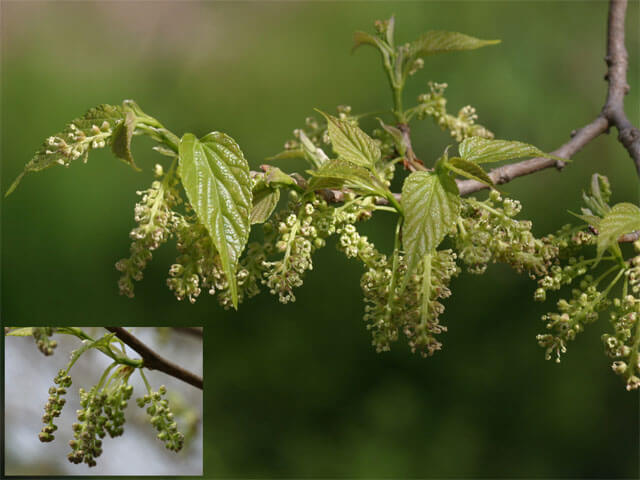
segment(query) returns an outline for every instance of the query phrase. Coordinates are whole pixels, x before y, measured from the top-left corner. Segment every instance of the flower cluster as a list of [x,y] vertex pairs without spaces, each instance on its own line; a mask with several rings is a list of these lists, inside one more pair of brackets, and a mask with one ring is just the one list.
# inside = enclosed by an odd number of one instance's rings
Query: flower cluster
[[86,132],[74,123],[70,124],[67,132],[47,138],[45,145],[45,155],[54,155],[58,157],[57,163],[67,166],[74,160],[82,157],[86,163],[88,150],[104,147],[112,134],[112,127],[106,119],[98,125],[92,124],[88,132]]
[[74,434],[74,439],[70,440],[69,444],[73,451],[68,454],[68,460],[74,464],[85,463],[90,467],[97,465],[95,459],[102,454],[102,440],[106,434],[104,426],[108,419],[102,413],[107,397],[107,393],[99,391],[98,386],[94,386],[89,392],[85,391],[82,387],[79,391],[82,408],[76,412],[79,423],[73,423],[72,427]]
[[568,260],[572,257],[578,257],[583,247],[596,244],[596,237],[593,233],[586,230],[582,226],[578,227],[566,224],[555,233],[549,234],[540,239],[545,243],[552,245],[557,248],[559,259]]
[[32,334],[36,342],[37,347],[44,355],[48,356],[53,354],[57,344],[56,340],[51,340],[50,338],[54,332],[55,329],[52,327],[32,327]]
[[132,240],[129,258],[119,260],[116,264],[116,269],[123,273],[118,283],[120,293],[129,297],[134,297],[134,286],[133,281],[140,281],[143,277],[143,271],[152,256],[151,252],[168,240],[174,228],[176,214],[173,212],[173,208],[181,201],[177,189],[177,179],[169,172],[162,182],[158,180],[154,181],[149,189],[137,192],[141,199],[135,206],[134,217],[138,226],[131,231],[130,236]]
[[447,298],[451,295],[449,285],[451,278],[460,272],[456,264],[456,254],[450,249],[437,251],[422,263],[418,269],[410,278],[405,291],[399,295],[398,303],[398,315],[412,352],[419,351],[422,356],[428,356],[433,355],[435,351],[440,350],[442,345],[435,335],[447,330],[445,326],[440,325],[439,317],[445,310],[440,300]]
[[182,449],[184,442],[184,435],[178,431],[177,424],[174,419],[174,415],[169,408],[168,401],[162,397],[166,395],[166,388],[163,384],[156,392],[151,392],[136,400],[137,404],[141,408],[148,404],[146,411],[150,418],[150,422],[158,432],[157,438],[165,443],[167,449],[177,452]]
[[279,212],[270,221],[272,227],[266,227],[269,232],[276,235],[274,244],[276,252],[282,254],[282,258],[272,261],[265,261],[261,264],[265,269],[262,282],[272,294],[278,295],[280,302],[285,303],[296,301],[293,289],[302,286],[304,273],[313,269],[312,253],[325,245],[327,237],[335,232],[335,224],[337,220],[335,213],[339,210],[328,206],[325,200],[313,194],[310,200],[302,202],[299,206],[292,201],[289,209]]
[[[625,378],[627,390],[638,389],[640,384],[640,254],[631,259],[631,266],[624,272],[626,285],[622,297],[613,300],[613,308],[610,314],[610,321],[614,330],[614,334],[604,334],[602,338],[606,353],[609,357],[614,359],[612,366],[613,371]],[[640,241],[635,241],[636,252],[640,252]]]
[[560,290],[563,286],[572,284],[576,278],[585,275],[584,281],[588,284],[593,282],[593,277],[586,274],[590,265],[595,263],[596,259],[586,259],[582,256],[576,257],[571,256],[567,260],[565,265],[554,265],[549,268],[546,275],[540,277],[538,281],[538,287],[535,292],[534,297],[535,301],[542,301],[546,300],[547,292]]
[[574,340],[576,335],[584,330],[584,325],[596,321],[600,312],[610,304],[605,294],[597,289],[597,285],[592,276],[586,275],[580,283],[579,288],[572,289],[572,296],[569,300],[561,299],[557,302],[558,311],[543,315],[542,319],[546,326],[553,333],[541,334],[536,337],[539,345],[545,349],[545,358],[548,360],[555,356],[555,361],[559,363],[561,354],[566,353],[567,341]]
[[132,385],[123,383],[116,386],[113,390],[109,392],[106,398],[104,408],[104,414],[107,419],[104,425],[105,430],[112,438],[122,435],[124,431],[123,425],[125,424],[124,410],[127,406],[133,391]]
[[430,93],[421,94],[418,98],[417,112],[418,118],[423,119],[428,116],[432,117],[442,130],[449,130],[451,136],[459,142],[468,137],[477,136],[490,139],[494,137],[493,133],[481,125],[474,123],[477,119],[477,115],[474,108],[470,106],[466,106],[461,109],[456,116],[447,113],[446,106],[447,101],[444,95],[444,91],[447,87],[447,83],[440,83],[428,82]]
[[406,274],[407,267],[402,258],[398,258],[397,278],[394,282],[393,259],[379,252],[366,236],[360,235],[353,224],[355,213],[351,212],[336,229],[339,239],[338,247],[349,258],[357,258],[362,261],[366,269],[361,278],[361,286],[364,295],[365,307],[364,319],[372,335],[372,343],[378,352],[390,350],[390,344],[397,341],[400,330],[407,336],[412,353],[418,351],[424,356],[431,355],[441,348],[441,344],[434,336],[447,330],[439,322],[439,315],[445,310],[440,300],[449,297],[451,292],[448,286],[452,277],[459,272],[456,262],[456,254],[451,250],[439,250],[429,257],[428,266],[423,261],[414,273],[410,275],[405,285],[401,280]]
[[44,408],[45,412],[42,418],[44,425],[39,435],[40,442],[50,442],[54,440],[53,432],[57,430],[57,427],[54,423],[54,418],[59,417],[66,400],[62,396],[66,394],[67,390],[72,384],[71,378],[68,374],[67,370],[61,369],[54,379],[55,386],[49,387],[49,396]]
[[102,454],[102,440],[108,433],[111,438],[122,435],[124,430],[123,426],[125,422],[124,411],[133,392],[133,387],[126,382],[132,370],[131,367],[123,366],[116,375],[121,379],[116,384],[100,389],[97,385],[87,392],[82,387],[79,391],[82,408],[76,412],[78,423],[73,423],[74,438],[69,442],[72,452],[68,454],[69,461],[75,464],[84,463],[91,467],[96,465],[95,459]]
[[543,275],[557,256],[558,250],[555,245],[535,238],[531,232],[531,221],[514,220],[514,217],[520,212],[521,206],[517,200],[502,198],[498,192],[492,191],[488,199],[484,201],[479,201],[473,198],[463,199],[461,215],[458,224],[458,232],[454,239],[459,258],[464,262],[471,273],[483,274],[489,262],[500,262],[509,264],[518,272],[526,271],[538,275]]
[[625,378],[627,390],[640,388],[640,354],[639,350],[640,334],[640,299],[630,295],[625,295],[622,299],[616,298],[613,302],[614,307],[610,315],[610,321],[614,328],[614,334],[604,334],[602,338],[606,354],[614,360],[611,366],[614,372]]
[[[167,284],[179,300],[186,298],[193,304],[204,288],[211,295],[217,294],[220,304],[227,309],[232,307],[232,300],[228,281],[223,269],[220,257],[205,227],[193,217],[187,218],[179,216],[176,221],[176,227],[177,249],[179,253],[175,263],[170,268]],[[238,293],[238,301],[242,302],[245,298],[251,298],[259,293],[259,284],[262,272],[262,263],[266,257],[263,245],[254,242],[248,245],[246,255],[239,263],[236,274]]]

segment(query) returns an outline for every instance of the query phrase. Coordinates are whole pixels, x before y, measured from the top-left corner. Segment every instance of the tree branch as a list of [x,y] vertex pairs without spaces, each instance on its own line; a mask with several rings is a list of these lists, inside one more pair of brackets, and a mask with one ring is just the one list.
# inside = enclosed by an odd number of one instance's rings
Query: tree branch
[[[628,55],[624,44],[625,32],[625,26],[624,22],[627,0],[610,0],[607,35],[607,53],[605,60],[608,66],[608,71],[604,78],[608,81],[607,99],[601,113],[589,124],[572,134],[572,139],[551,154],[569,159],[592,140],[608,130],[611,126],[615,126],[619,131],[618,139],[627,150],[634,161],[639,177],[640,175],[640,130],[632,126],[624,113],[623,98],[629,90],[626,75],[628,64]],[[560,170],[564,163],[544,158],[535,158],[493,169],[489,174],[494,183],[499,184],[507,183],[515,178],[533,173],[554,166]],[[459,180],[458,185],[462,196],[488,187],[484,184],[470,180]]]
[[618,242],[621,243],[631,243],[636,241],[640,239],[640,230],[635,230],[635,231],[625,234],[619,237]]
[[[577,153],[598,136],[606,132],[614,125],[619,131],[618,140],[627,150],[634,161],[639,177],[640,175],[640,130],[632,125],[624,113],[623,99],[629,90],[626,75],[628,64],[628,55],[624,44],[625,36],[625,17],[627,0],[610,0],[607,30],[607,53],[605,58],[608,68],[605,78],[608,84],[606,101],[601,111],[595,119],[580,129],[572,131],[570,140],[550,153],[555,156],[569,159]],[[564,162],[542,157],[538,157],[495,168],[487,174],[496,185],[508,183],[516,178],[534,173],[552,167],[562,170],[566,163]],[[456,180],[461,196],[467,195],[488,188],[486,184],[473,180]],[[328,203],[343,202],[344,192],[340,190],[324,190],[320,192]],[[399,125],[408,145],[411,145],[408,126]],[[632,231],[620,241],[635,241],[639,235]],[[376,203],[387,204],[388,200],[380,198]],[[394,196],[399,202],[400,194],[394,192]]]
[[609,9],[607,43],[607,55],[605,59],[608,66],[608,71],[605,77],[609,84],[607,99],[602,111],[611,124],[617,127],[618,133],[618,139],[627,150],[635,164],[638,175],[640,176],[640,131],[631,124],[624,112],[624,97],[628,92],[630,88],[627,82],[628,54],[625,45],[625,16],[627,5],[627,0],[611,0]]
[[196,387],[203,390],[203,378],[185,369],[162,357],[150,348],[127,330],[121,327],[104,327],[109,331],[115,333],[118,338],[140,355],[146,368],[158,370],[179,379]]
[[[564,163],[548,158],[537,157],[512,164],[505,165],[489,172],[489,176],[495,184],[504,184],[518,177],[530,174],[554,166],[559,169],[563,169]],[[609,122],[603,115],[599,115],[593,121],[577,131],[572,132],[573,136],[571,140],[552,152],[549,152],[553,155],[569,159],[592,140],[606,131],[609,127]],[[485,184],[472,180],[458,180],[457,182],[461,195],[466,195],[489,187]]]
[[203,331],[202,327],[170,327],[174,330],[181,333],[197,338],[202,339],[203,337]]

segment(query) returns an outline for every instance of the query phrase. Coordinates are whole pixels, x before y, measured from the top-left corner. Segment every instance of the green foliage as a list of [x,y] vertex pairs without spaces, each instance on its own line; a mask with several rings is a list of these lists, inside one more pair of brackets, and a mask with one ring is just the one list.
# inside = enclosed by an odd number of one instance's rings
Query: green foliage
[[[617,241],[620,236],[638,228],[638,207],[631,204],[617,204],[612,207],[607,204],[612,193],[607,178],[595,173],[592,178],[590,192],[582,195],[587,207],[582,209],[585,225],[574,227],[567,225],[555,234],[547,236],[545,241],[559,250],[552,265],[544,275],[539,275],[538,286],[534,298],[539,301],[544,301],[549,291],[559,291],[565,286],[572,286],[570,297],[557,300],[557,311],[545,314],[542,319],[550,333],[541,334],[537,337],[539,345],[545,348],[545,357],[560,362],[561,355],[567,352],[567,344],[588,325],[598,320],[601,313],[609,309],[610,322],[615,331],[602,335],[606,354],[613,359],[612,370],[625,378],[627,390],[637,389],[640,385],[638,377],[640,340],[640,269],[640,242],[634,242],[635,255],[624,262]],[[602,256],[607,247],[611,251],[611,256]]]
[[[403,332],[412,350],[429,356],[442,347],[439,335],[447,329],[440,322],[444,300],[451,295],[450,281],[463,267],[472,273],[482,274],[490,263],[501,262],[538,280],[536,301],[566,286],[574,287],[566,300],[559,300],[556,311],[543,316],[548,332],[537,337],[548,358],[559,359],[570,341],[612,304],[614,333],[605,339],[608,354],[614,358],[614,370],[626,376],[628,388],[638,388],[638,367],[638,256],[624,260],[618,237],[640,228],[640,207],[626,202],[609,207],[610,188],[605,177],[595,175],[580,216],[588,225],[566,226],[555,234],[536,239],[530,221],[518,219],[521,203],[492,190],[487,199],[461,198],[455,175],[494,185],[483,164],[538,157],[567,161],[524,142],[494,139],[494,134],[476,121],[475,109],[467,104],[455,116],[446,111],[445,84],[429,82],[429,92],[419,96],[415,105],[405,107],[403,93],[407,79],[423,67],[426,58],[434,54],[473,49],[498,43],[453,32],[430,31],[409,44],[395,44],[395,19],[375,22],[375,34],[356,32],[353,46],[370,45],[380,51],[394,106],[380,114],[379,127],[368,133],[361,120],[368,114],[355,115],[349,106],[338,106],[336,116],[321,112],[322,119],[309,117],[270,161],[298,159],[304,161],[305,175],[262,164],[262,172],[251,172],[238,143],[222,132],[213,132],[199,139],[187,132],[180,138],[129,100],[120,107],[99,106],[51,139],[25,168],[26,173],[85,156],[89,150],[110,144],[115,155],[135,167],[129,146],[134,135],[147,135],[158,143],[153,149],[172,160],[168,169],[158,164],[154,169],[156,178],[136,206],[130,258],[118,261],[120,293],[133,297],[133,282],[140,280],[153,251],[173,237],[179,254],[170,268],[167,284],[179,300],[195,301],[203,291],[216,296],[224,308],[235,307],[264,288],[284,303],[293,302],[306,274],[314,268],[313,255],[335,235],[339,251],[363,264],[361,283],[365,304],[364,318],[377,351],[387,351]],[[411,141],[411,122],[429,117],[450,133],[457,145],[458,156],[414,151]],[[371,240],[359,233],[356,225],[380,212],[397,215],[394,248],[389,252],[380,252]],[[152,410],[152,423],[171,450],[181,444],[159,392],[150,392],[138,402]],[[92,410],[102,408],[102,384],[86,395]],[[75,454],[72,458],[91,462],[99,446],[93,444],[80,450],[94,451],[91,458]],[[395,180],[402,184],[401,198],[390,190]],[[107,354],[114,354],[104,345],[95,347]],[[330,146],[337,158],[330,158]]]
[[309,183],[308,189],[312,191],[324,189],[340,189],[345,187],[361,195],[366,196],[370,195],[381,197],[386,197],[391,194],[387,187],[383,184],[370,172],[364,168],[357,165],[346,160],[337,159],[335,160],[330,160],[317,170],[308,172],[313,177]]
[[185,134],[180,141],[179,156],[179,173],[187,196],[199,220],[207,229],[219,254],[223,270],[228,281],[234,307],[237,308],[238,301],[235,275],[239,258],[248,240],[252,197],[249,179],[249,168],[242,152],[234,140],[221,132],[212,132],[199,140],[191,134]]
[[437,31],[428,31],[420,36],[418,39],[410,44],[409,53],[409,59],[412,60],[418,57],[422,57],[435,54],[452,52],[454,51],[473,50],[485,46],[498,44],[501,40],[483,40],[457,32]]
[[280,198],[280,190],[277,188],[272,188],[266,185],[265,181],[260,181],[260,183],[256,182],[252,190],[253,204],[250,216],[251,225],[264,223],[271,215],[276,208]]
[[378,145],[365,133],[356,125],[321,112],[327,120],[328,126],[328,132],[334,151],[341,159],[366,168],[371,169],[379,159],[381,154]]
[[464,177],[478,181],[489,186],[494,186],[493,182],[486,172],[477,164],[467,160],[458,157],[454,157],[446,160],[443,164],[443,166],[455,173]]
[[408,266],[408,272],[411,273],[420,260],[426,255],[434,251],[453,227],[459,214],[460,208],[460,198],[456,183],[447,173],[414,172],[405,180],[402,191],[402,203],[405,217],[402,230],[403,244]]
[[562,161],[567,161],[565,159],[544,153],[536,147],[528,144],[516,141],[499,140],[476,137],[471,137],[463,140],[459,146],[460,157],[465,160],[478,164],[508,160],[512,160],[527,157],[544,157],[551,158]]
[[133,112],[127,111],[124,120],[118,123],[114,130],[111,144],[111,148],[114,155],[129,164],[136,169],[139,170],[135,165],[131,151],[131,142],[135,130],[137,118]]

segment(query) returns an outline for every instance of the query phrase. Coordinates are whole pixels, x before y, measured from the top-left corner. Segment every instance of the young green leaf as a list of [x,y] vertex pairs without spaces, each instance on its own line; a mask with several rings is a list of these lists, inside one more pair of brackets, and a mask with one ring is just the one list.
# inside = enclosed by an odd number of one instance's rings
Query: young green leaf
[[374,140],[358,127],[348,122],[319,111],[327,119],[329,136],[335,153],[342,159],[371,170],[380,158],[381,154],[379,147]]
[[444,161],[443,165],[450,170],[460,175],[480,182],[490,186],[494,186],[493,182],[486,172],[477,164],[467,160],[457,157],[453,157]]
[[250,228],[250,214],[252,207],[252,197],[249,167],[240,148],[232,138],[220,132],[211,132],[199,140],[192,134],[186,133],[180,141],[178,171],[188,198],[199,220],[207,229],[218,252],[228,282],[233,304],[236,309],[238,304],[236,269],[239,259],[248,239]]
[[598,258],[600,258],[607,248],[618,248],[618,238],[623,235],[640,229],[640,208],[634,204],[628,203],[618,203],[612,207],[610,211],[600,220],[597,242],[597,248]]
[[569,211],[570,214],[584,221],[585,223],[598,229],[602,218],[598,216],[586,213],[580,214],[579,214]]
[[595,172],[592,177],[591,183],[590,194],[583,192],[583,199],[588,209],[582,209],[584,214],[589,215],[593,214],[603,216],[611,210],[611,208],[608,204],[609,198],[610,200],[611,191],[608,178]]
[[273,212],[279,202],[280,196],[280,191],[278,187],[274,189],[267,186],[264,183],[260,186],[259,186],[253,190],[253,204],[250,216],[250,222],[252,225],[266,222]]
[[284,172],[279,168],[268,165],[264,165],[261,167],[264,171],[264,181],[267,186],[276,185],[284,185],[293,187],[298,189],[298,185],[294,179],[289,175]]
[[365,32],[360,31],[356,31],[353,36],[353,43],[352,52],[362,45],[370,45],[378,49],[383,55],[387,54],[389,49],[381,39],[375,36]]
[[459,215],[461,203],[457,186],[454,180],[446,172],[438,173],[418,171],[413,173],[406,178],[402,190],[402,205],[404,209],[404,220],[402,232],[403,244],[408,266],[408,274],[413,271],[420,260],[427,254],[431,253],[441,242],[454,225]]
[[317,170],[308,172],[313,177],[309,184],[308,190],[316,190],[324,188],[340,188],[344,185],[365,195],[374,195],[384,197],[389,193],[387,188],[381,185],[369,171],[362,167],[348,161],[340,159],[330,161]]
[[8,336],[32,336],[33,334],[33,327],[24,327],[20,328],[17,328],[6,333],[5,335]]
[[460,143],[459,148],[460,156],[465,160],[479,164],[507,160],[511,160],[526,157],[542,157],[549,158],[561,161],[567,161],[567,159],[548,154],[531,145],[517,141],[497,140],[488,139],[476,136],[467,138]]
[[307,136],[303,131],[300,130],[299,137],[304,155],[304,157],[315,169],[320,167],[329,160],[327,156],[323,150],[315,145]]
[[113,139],[111,145],[112,151],[116,157],[121,159],[138,171],[140,170],[135,164],[131,151],[131,142],[136,125],[137,118],[133,112],[127,111],[124,121],[118,123],[113,132]]
[[439,31],[428,31],[420,36],[419,39],[410,44],[410,57],[413,58],[421,57],[435,54],[466,50],[471,50],[486,46],[500,43],[500,40],[483,40],[457,32]]
[[76,159],[81,158],[86,162],[89,150],[103,147],[111,142],[114,129],[125,119],[125,113],[121,106],[101,105],[89,110],[85,115],[74,120],[61,132],[47,138],[41,147],[25,166],[23,171],[12,184],[4,196],[10,195],[15,189],[25,174],[32,172],[37,172],[53,166],[57,164],[67,166]]
[[294,159],[305,159],[305,151],[301,148],[297,148],[295,149],[285,150],[274,155],[266,158],[265,160],[270,161],[274,161]]

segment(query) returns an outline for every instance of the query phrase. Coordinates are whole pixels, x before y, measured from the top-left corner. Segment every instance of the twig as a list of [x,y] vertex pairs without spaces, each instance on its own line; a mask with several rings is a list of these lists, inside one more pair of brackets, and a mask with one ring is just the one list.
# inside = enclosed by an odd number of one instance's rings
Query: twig
[[109,331],[115,333],[117,337],[139,354],[144,362],[144,367],[161,371],[203,390],[203,378],[185,369],[162,357],[125,329],[121,327],[104,327]]
[[[552,154],[566,158],[570,158],[592,140],[608,130],[611,126],[615,126],[619,131],[618,139],[628,151],[634,162],[639,176],[640,174],[640,130],[632,126],[624,113],[623,98],[629,90],[626,75],[628,64],[628,55],[624,44],[625,30],[624,22],[627,0],[610,0],[607,36],[607,54],[605,58],[608,68],[605,78],[608,82],[607,98],[601,113],[590,123],[576,132],[571,140],[556,150]],[[533,173],[554,166],[560,169],[564,166],[562,162],[544,158],[535,158],[493,169],[489,174],[494,183],[499,184],[507,183],[515,178]],[[462,196],[488,187],[484,184],[471,180],[457,181]]]
[[637,230],[623,235],[618,238],[618,242],[621,243],[630,243],[635,242],[635,241],[640,239],[640,230]]
[[203,337],[203,329],[200,327],[170,327],[174,330],[181,333],[197,338],[202,339]]
[[618,133],[618,139],[627,150],[635,164],[638,175],[640,175],[640,131],[631,124],[624,112],[624,96],[628,93],[630,88],[627,82],[628,54],[625,45],[625,16],[627,5],[627,0],[611,0],[609,9],[607,43],[607,56],[605,57],[608,67],[606,78],[609,84],[607,99],[602,112],[612,125],[616,126]]
[[[614,126],[619,130],[618,139],[627,150],[634,161],[639,177],[640,175],[640,130],[630,123],[624,112],[623,100],[629,89],[626,76],[628,65],[628,55],[624,44],[625,32],[624,22],[627,4],[627,0],[610,0],[607,33],[607,54],[605,58],[608,68],[605,78],[608,84],[606,101],[601,111],[595,119],[580,129],[571,132],[571,140],[550,153],[555,156],[569,159],[577,153],[594,139]],[[489,172],[489,176],[496,185],[507,183],[516,178],[534,173],[555,166],[559,171],[565,166],[565,162],[542,157],[538,157],[499,167]],[[486,184],[473,180],[456,180],[461,196],[467,195],[488,188]],[[327,202],[341,202],[344,198],[344,192],[340,190],[323,190],[321,193]],[[633,232],[622,237],[620,241],[634,241],[640,237],[640,233]],[[408,127],[399,125],[410,146]],[[388,200],[380,198],[375,202],[379,204],[387,204]],[[399,202],[400,194],[394,192],[394,196]]]
[[[565,163],[547,158],[538,157],[515,163],[502,166],[489,172],[489,176],[495,184],[502,184],[507,183],[518,177],[534,173],[538,171],[552,167],[562,169]],[[569,159],[596,137],[605,132],[609,127],[609,122],[603,115],[599,115],[593,121],[582,128],[572,133],[573,138],[550,154]],[[461,195],[467,195],[489,187],[485,184],[472,180],[458,180],[457,182]]]

